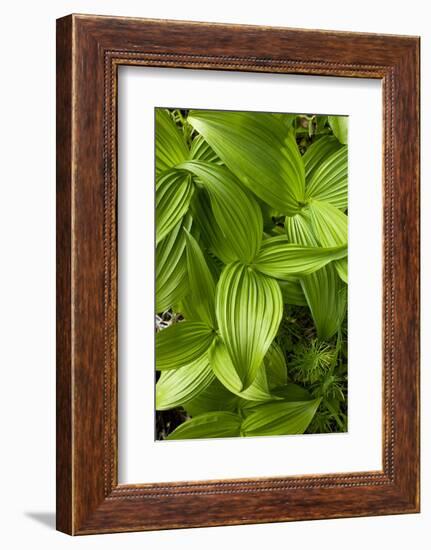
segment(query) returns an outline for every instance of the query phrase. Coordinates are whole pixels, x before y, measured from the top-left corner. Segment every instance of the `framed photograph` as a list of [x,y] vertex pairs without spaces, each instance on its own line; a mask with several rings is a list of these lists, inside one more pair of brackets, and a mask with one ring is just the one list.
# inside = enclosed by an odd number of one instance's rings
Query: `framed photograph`
[[57,20],[57,529],[72,535],[100,533],[419,512],[419,37],[76,15]]

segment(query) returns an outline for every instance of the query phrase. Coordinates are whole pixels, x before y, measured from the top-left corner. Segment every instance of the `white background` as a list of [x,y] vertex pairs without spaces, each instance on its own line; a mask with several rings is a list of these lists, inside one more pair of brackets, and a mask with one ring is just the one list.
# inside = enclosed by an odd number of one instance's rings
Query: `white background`
[[[119,428],[119,481],[123,483],[217,479],[378,470],[382,468],[381,337],[382,195],[381,179],[382,169],[382,92],[381,81],[292,75],[274,75],[134,67],[121,67],[119,74]],[[162,442],[154,440],[154,361],[153,304],[154,246],[152,237],[154,228],[154,207],[152,183],[154,179],[154,106],[170,106],[238,110],[276,111],[289,110],[302,113],[349,114],[349,132],[349,389],[348,433],[258,438],[240,438]],[[367,224],[363,223],[363,204],[367,204]],[[363,343],[367,342],[368,359],[364,362]],[[363,395],[367,395],[367,408],[363,402]],[[363,295],[364,287],[367,291],[366,300]]]
[[71,12],[96,13],[345,30],[413,34],[422,35],[422,102],[423,152],[431,151],[431,72],[431,34],[427,2],[416,0],[405,2],[364,0],[356,3],[337,1],[278,2],[274,0],[257,3],[220,0],[216,2],[159,0],[151,3],[131,0],[24,2],[18,0],[3,5],[0,36],[2,41],[2,79],[0,109],[1,168],[0,233],[2,257],[0,276],[1,361],[2,377],[0,400],[1,444],[1,545],[8,549],[27,547],[48,549],[91,548],[212,549],[240,546],[255,549],[269,546],[351,550],[376,547],[425,549],[429,547],[429,526],[431,522],[430,432],[431,404],[430,397],[431,331],[431,219],[427,212],[431,210],[430,164],[423,154],[422,180],[423,310],[422,386],[423,390],[422,426],[423,432],[422,515],[351,519],[163,532],[97,536],[73,539],[53,531],[54,493],[54,393],[55,372],[54,332],[55,168],[55,18]]

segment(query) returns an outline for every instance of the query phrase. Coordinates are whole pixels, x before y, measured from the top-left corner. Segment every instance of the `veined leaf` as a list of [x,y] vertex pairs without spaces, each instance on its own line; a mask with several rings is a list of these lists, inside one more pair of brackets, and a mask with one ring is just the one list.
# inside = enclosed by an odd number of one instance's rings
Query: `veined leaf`
[[241,434],[247,436],[276,435],[281,435],[300,434],[304,433],[311,421],[320,403],[320,399],[316,399],[311,401],[293,402],[283,402],[263,404],[255,408],[251,414],[245,418],[241,426]]
[[[310,309],[319,338],[323,339],[330,338],[337,331],[343,320],[346,309],[346,293],[342,291],[344,286],[337,275],[334,265],[328,264],[321,269],[300,279],[303,292]],[[286,219],[285,226],[289,242],[297,242],[302,245],[306,244],[315,245],[317,241],[313,228],[310,209],[306,209],[299,215]]]
[[281,319],[283,307],[281,292],[277,282],[254,270],[242,264],[237,263],[226,266],[220,277],[216,291],[216,313],[220,332],[236,371],[242,383],[242,390],[247,389],[253,382],[256,377],[265,355],[275,336]]
[[157,108],[155,112],[156,119],[155,122],[155,137],[156,144],[155,148],[156,160],[156,174],[158,175],[180,163],[188,158],[188,149],[182,134],[172,119],[168,111],[164,109]]
[[[318,201],[311,201],[310,206],[311,221],[314,233],[322,246],[329,247],[338,246],[348,242],[348,216],[330,204],[330,203]],[[347,257],[335,262],[335,266],[339,275],[343,281],[347,283]]]
[[306,277],[302,278],[301,282],[304,294],[308,303],[317,331],[318,338],[323,339],[329,339],[336,333],[343,321],[346,311],[346,307],[347,293],[345,284],[341,281],[333,264],[329,264],[322,269]]
[[170,170],[163,173],[158,179],[156,185],[156,245],[174,228],[187,212],[193,192],[193,186],[191,177],[189,173],[174,170]]
[[223,234],[215,219],[211,206],[208,192],[204,189],[196,189],[191,202],[191,210],[194,223],[198,229],[205,248],[211,252],[224,263],[229,263],[233,260],[230,248],[227,244]]
[[287,370],[285,358],[281,347],[274,341],[269,348],[264,360],[265,368],[267,376],[268,388],[270,389],[287,383]]
[[179,165],[179,168],[187,170],[198,176],[208,190],[215,219],[226,239],[225,247],[229,249],[230,260],[241,260],[245,262],[250,262],[259,250],[262,237],[263,223],[261,211],[257,203],[252,196],[242,189],[240,184],[227,168],[203,162],[192,161]]
[[310,274],[320,269],[331,261],[345,257],[347,253],[347,245],[327,248],[297,245],[298,244],[288,243],[284,236],[270,238],[264,241],[260,251],[253,264],[258,271],[267,275],[280,279],[289,279],[293,276],[302,276]]
[[303,306],[307,304],[301,285],[298,279],[287,279],[283,281],[279,281],[279,285],[282,293],[284,303],[288,304],[293,305]]
[[217,155],[214,151],[204,139],[202,135],[197,135],[193,141],[191,147],[189,157],[190,160],[198,160],[200,161],[218,164],[222,164],[221,160],[219,159]]
[[306,191],[306,199],[312,199],[329,202],[334,206],[342,210],[346,210],[348,203],[348,150],[345,145],[326,158],[313,173],[307,182]]
[[209,363],[207,354],[205,354],[196,362],[178,369],[163,371],[156,385],[156,410],[167,410],[181,405],[189,401],[197,396],[209,386],[215,378]]
[[188,402],[182,404],[188,415],[192,417],[209,412],[222,411],[231,412],[235,411],[238,400],[237,396],[227,390],[216,377],[210,385]]
[[237,414],[230,412],[209,412],[195,417],[185,422],[175,429],[167,438],[168,440],[185,439],[217,438],[236,437],[240,435],[241,418]]
[[259,197],[277,210],[287,214],[293,214],[298,211],[299,203],[304,199],[305,183],[304,166],[295,139],[282,122],[273,115],[265,113],[206,111],[190,111],[188,120],[210,145],[230,170],[250,189]]
[[156,288],[156,311],[161,312],[165,311],[180,301],[188,292],[186,253],[185,249],[186,243],[185,235],[183,228],[190,230],[192,223],[192,218],[188,215],[157,245],[155,262],[156,272],[155,282]]
[[199,360],[208,350],[215,337],[215,331],[202,322],[185,321],[174,324],[156,334],[156,370],[162,370],[175,369],[189,365]]
[[278,396],[282,398],[286,401],[294,401],[294,402],[311,400],[312,398],[311,394],[304,388],[296,384],[292,383],[288,383],[272,390],[273,394]]
[[[242,382],[236,371],[232,361],[225,345],[220,339],[217,339],[212,346],[209,353],[209,358],[211,367],[219,380],[230,392],[245,400],[256,401],[267,401],[277,399],[276,396],[271,395],[268,384],[266,364],[261,365],[252,384],[246,389],[242,391]],[[280,375],[276,370],[279,365],[271,366],[275,371],[275,376]]]
[[348,144],[348,116],[328,116],[328,121],[335,135],[341,144]]
[[308,182],[323,160],[339,149],[340,149],[341,145],[335,137],[331,136],[323,136],[313,143],[306,151],[302,158],[304,163],[306,180]]
[[217,328],[217,323],[215,313],[215,284],[207,265],[203,254],[198,244],[192,235],[186,232],[187,246],[187,260],[190,294],[188,301],[187,308],[191,316],[195,320],[199,320],[213,328]]

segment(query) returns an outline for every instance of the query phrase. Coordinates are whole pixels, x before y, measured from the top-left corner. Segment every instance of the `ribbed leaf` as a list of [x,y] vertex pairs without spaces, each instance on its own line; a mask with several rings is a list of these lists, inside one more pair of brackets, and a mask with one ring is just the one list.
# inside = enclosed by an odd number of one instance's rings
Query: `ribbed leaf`
[[232,260],[232,252],[227,244],[223,234],[215,219],[211,206],[210,198],[206,189],[196,189],[191,204],[191,211],[194,223],[199,231],[201,240],[205,249],[209,251],[224,263],[230,263]]
[[187,309],[191,318],[195,320],[199,320],[211,327],[215,328],[217,324],[215,313],[215,283],[206,263],[204,256],[198,244],[192,235],[186,232],[187,246],[187,263],[190,293],[187,302]]
[[220,331],[236,371],[242,383],[242,390],[247,389],[253,382],[261,365],[265,355],[275,336],[281,319],[283,307],[281,292],[277,282],[254,270],[244,265],[237,263],[226,266],[218,282],[216,293],[216,313]]
[[155,280],[156,290],[156,311],[161,312],[165,311],[180,301],[188,292],[187,270],[186,257],[186,240],[183,228],[190,230],[192,223],[191,217],[187,215],[157,246],[155,262],[156,272]]
[[261,249],[253,265],[260,272],[279,279],[289,279],[293,276],[302,276],[310,274],[320,269],[331,261],[345,257],[347,253],[347,245],[336,247],[326,248],[300,245],[288,243],[284,236],[270,238],[264,241]]
[[329,339],[337,332],[344,318],[346,310],[347,290],[345,285],[341,280],[333,264],[329,264],[322,269],[306,277],[301,280],[303,291],[311,311],[312,316],[317,330],[317,334],[320,339]]
[[208,350],[215,337],[215,332],[205,324],[200,322],[186,321],[174,324],[156,334],[156,370],[162,370],[175,369],[189,365],[199,360]]
[[284,303],[292,305],[296,305],[300,306],[307,305],[302,289],[301,285],[298,279],[291,279],[289,280],[279,281],[279,285],[282,293]]
[[[237,396],[245,400],[258,401],[266,401],[278,399],[270,393],[267,376],[268,376],[266,364],[261,365],[253,382],[248,388],[242,391],[242,382],[236,371],[226,347],[221,339],[217,339],[214,343],[210,350],[209,355],[211,367],[219,380],[228,390]],[[279,365],[272,365],[267,369],[272,368],[275,372],[274,376],[281,375],[276,370]]]
[[215,219],[225,237],[225,246],[228,250],[231,261],[238,259],[249,263],[255,256],[260,247],[262,237],[263,223],[261,211],[257,203],[251,195],[242,189],[240,184],[227,168],[207,163],[191,161],[180,165],[181,169],[189,170],[200,179],[208,190]]
[[302,158],[304,163],[306,180],[308,182],[323,160],[339,149],[341,146],[338,140],[332,136],[323,136],[313,143],[306,151]]
[[209,364],[207,353],[205,354],[196,362],[178,369],[163,371],[156,385],[156,410],[167,410],[181,405],[189,401],[197,396],[207,388],[215,378],[212,370]]
[[294,214],[299,209],[299,203],[304,199],[305,183],[304,166],[295,140],[284,124],[273,115],[265,113],[208,111],[190,111],[188,120],[205,139],[231,171],[249,188],[259,197],[278,211],[288,214]]
[[[346,293],[343,289],[344,285],[340,280],[333,264],[328,264],[321,269],[300,279],[303,292],[310,309],[319,338],[323,339],[330,338],[337,331],[343,320],[346,309]],[[312,224],[310,208],[298,215],[290,218],[286,218],[285,225],[288,241],[303,244],[315,245],[317,241]]]
[[[313,201],[310,204],[311,223],[316,237],[322,246],[329,247],[338,246],[348,242],[348,219],[347,215],[327,202]],[[342,280],[347,283],[347,257],[336,261],[334,264]]]
[[348,116],[328,116],[328,121],[335,135],[341,144],[348,144]]
[[274,341],[268,350],[264,360],[265,368],[267,376],[268,388],[271,389],[287,383],[287,372],[286,361],[281,347]]
[[344,146],[326,158],[313,173],[307,183],[306,190],[306,198],[322,201],[327,201],[337,208],[344,210],[347,208],[348,200],[348,148]]
[[214,378],[210,385],[188,402],[182,405],[188,415],[192,417],[209,412],[222,411],[235,411],[238,400],[237,396],[228,391],[217,378]]
[[230,412],[209,412],[195,417],[183,423],[170,434],[167,439],[171,440],[182,439],[220,438],[232,437],[236,437],[240,435],[241,418],[237,414]]
[[155,148],[156,158],[156,174],[158,175],[188,158],[188,149],[182,134],[175,124],[167,110],[158,108],[157,107],[155,117],[155,128],[156,144]]
[[214,151],[204,139],[202,135],[197,135],[193,141],[191,147],[189,157],[190,160],[197,160],[212,163],[221,164],[221,161],[217,155]]
[[163,173],[158,179],[156,185],[156,245],[174,228],[187,212],[193,192],[193,186],[190,174],[174,170],[170,170]]
[[251,414],[242,422],[241,429],[242,435],[249,436],[276,435],[281,435],[300,434],[304,433],[311,421],[320,403],[320,399],[316,399],[311,401],[295,402],[283,402],[263,404],[255,408]]

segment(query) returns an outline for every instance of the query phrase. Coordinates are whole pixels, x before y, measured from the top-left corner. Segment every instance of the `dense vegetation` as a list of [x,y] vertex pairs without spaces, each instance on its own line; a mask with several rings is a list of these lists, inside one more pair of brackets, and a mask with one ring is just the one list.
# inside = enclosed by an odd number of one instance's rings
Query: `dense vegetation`
[[158,439],[177,439],[335,432],[347,430],[347,117],[242,112],[156,110],[156,429]]

